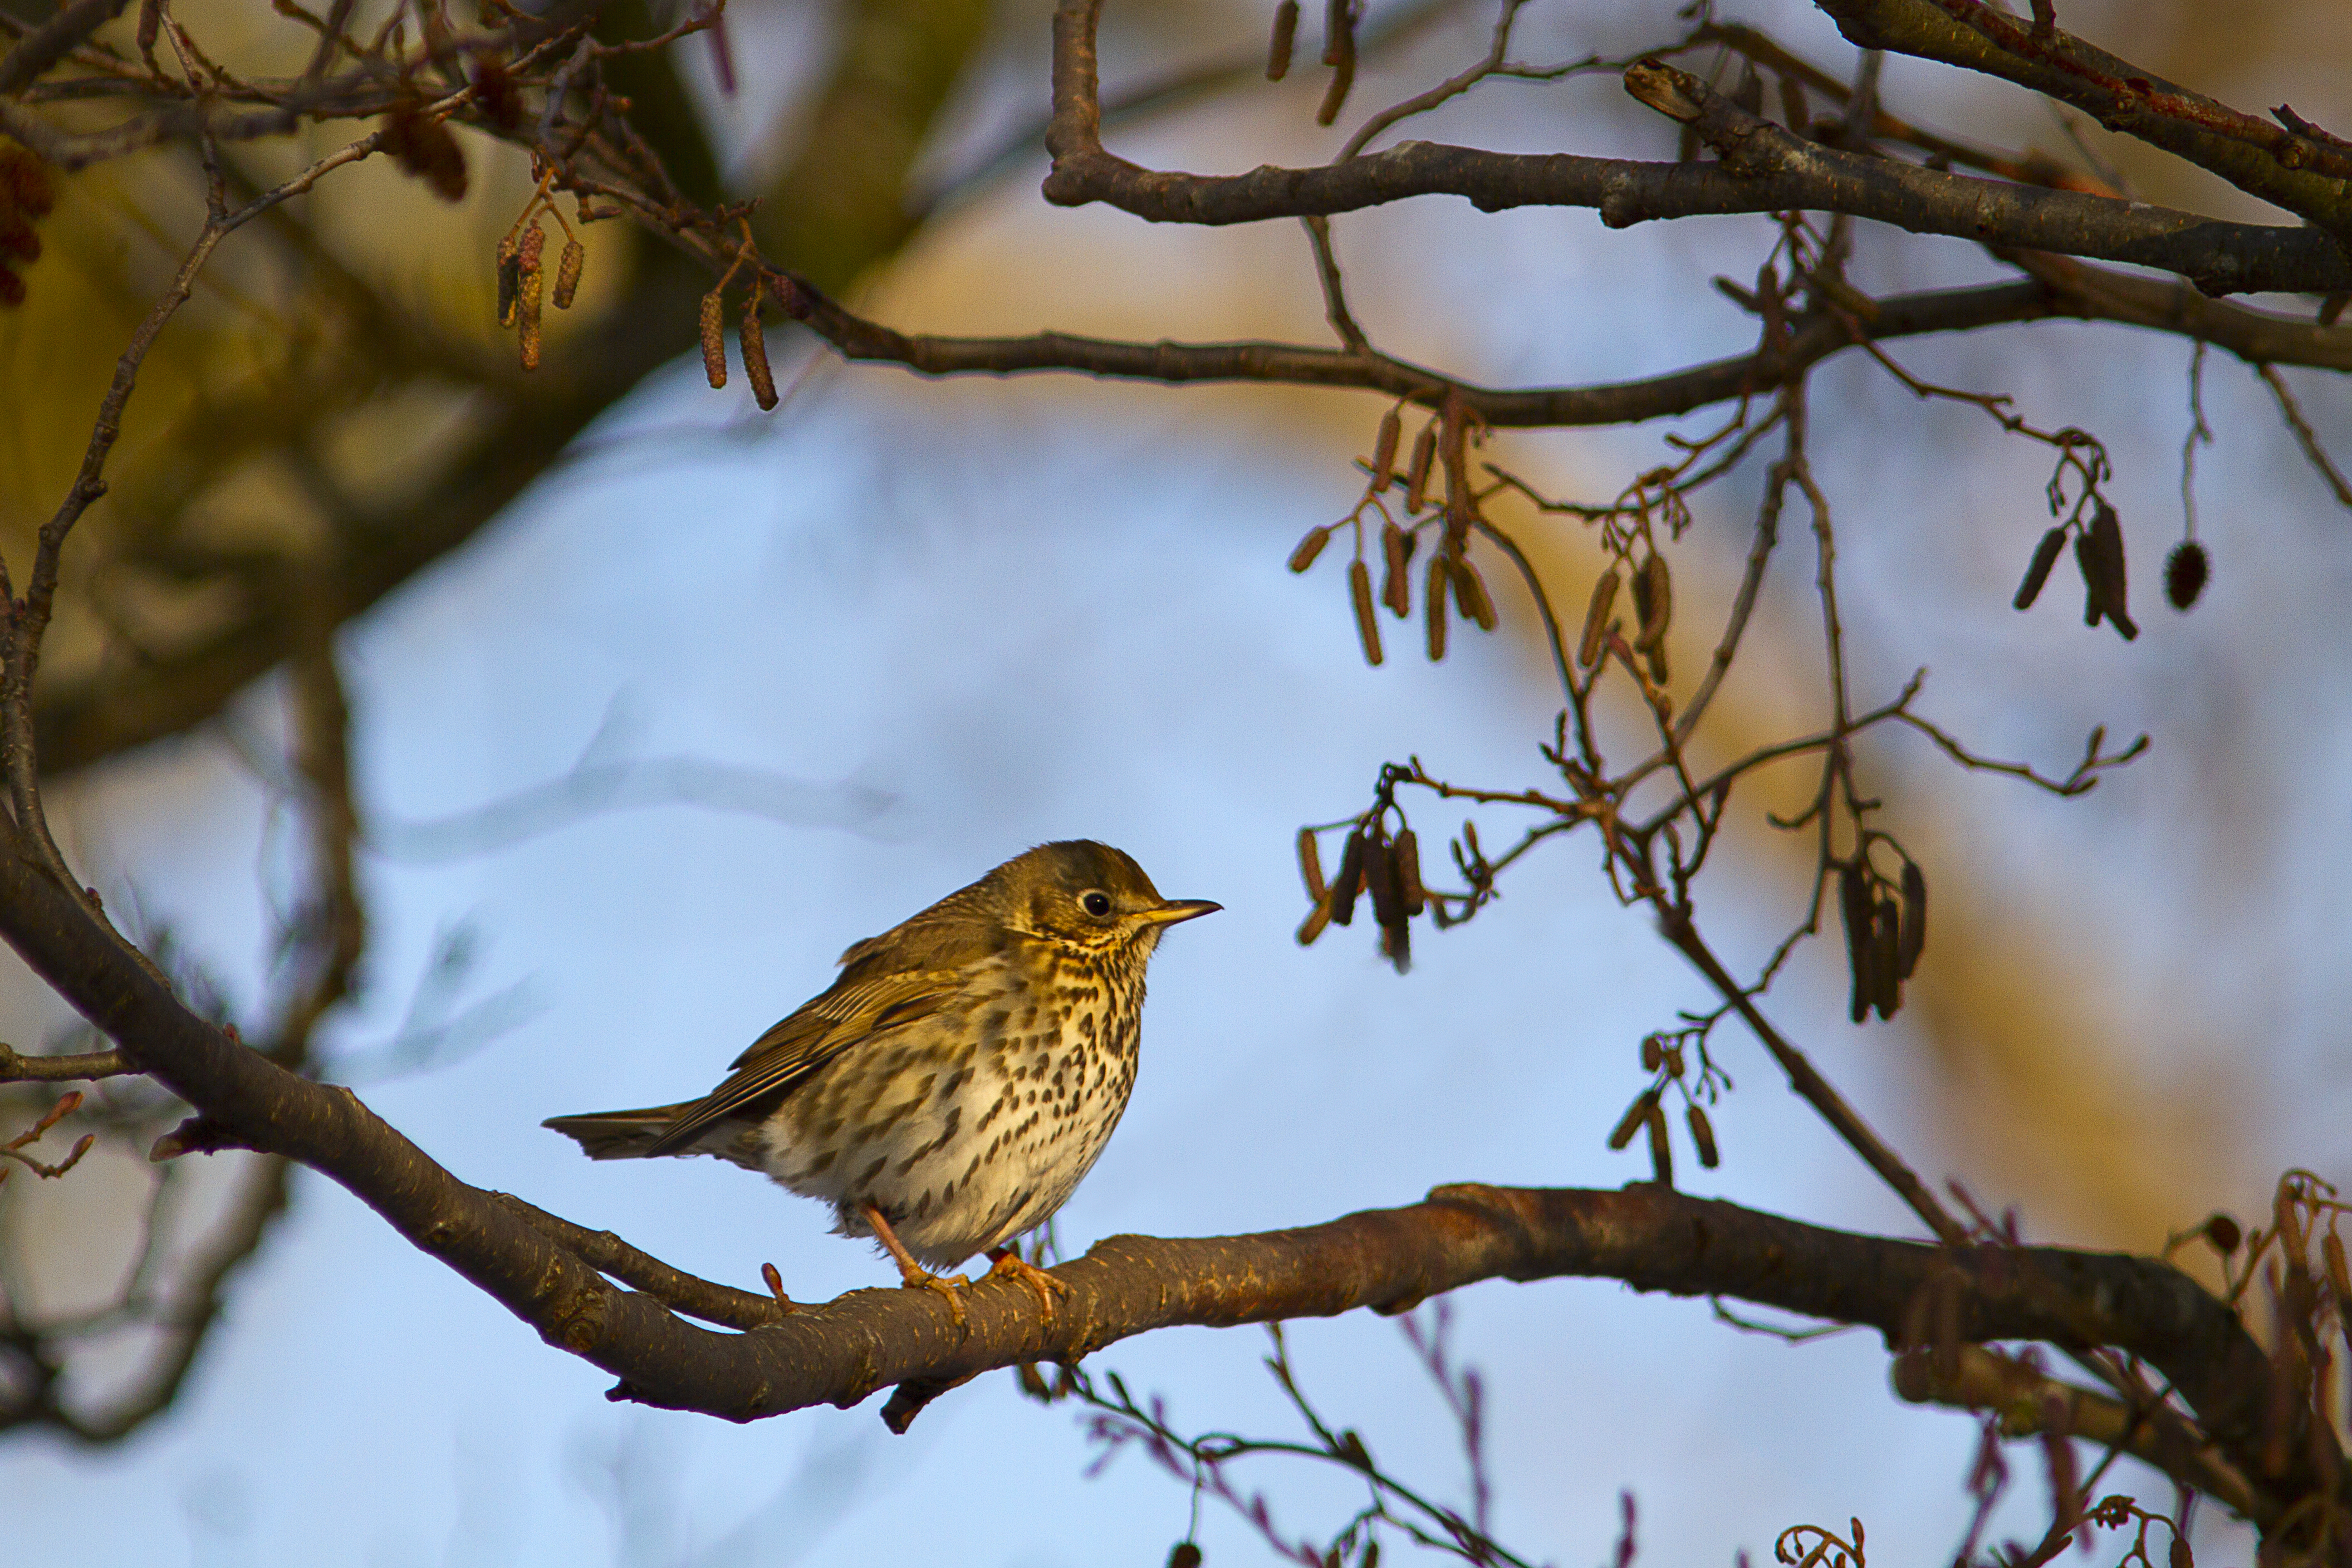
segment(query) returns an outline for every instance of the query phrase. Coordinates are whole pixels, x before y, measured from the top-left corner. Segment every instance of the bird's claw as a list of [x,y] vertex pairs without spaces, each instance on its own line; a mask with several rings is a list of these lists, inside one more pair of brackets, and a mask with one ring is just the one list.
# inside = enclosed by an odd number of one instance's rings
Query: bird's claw
[[947,1303],[953,1321],[960,1329],[966,1323],[966,1309],[961,1292],[969,1289],[971,1282],[962,1274],[942,1276],[931,1273],[917,1265],[902,1268],[903,1285],[908,1289],[928,1289],[938,1292]]
[[1045,1316],[1049,1320],[1055,1316],[1057,1297],[1066,1297],[1071,1289],[1067,1284],[1050,1273],[1024,1260],[1010,1247],[989,1254],[992,1263],[986,1279],[1009,1278],[1025,1286],[1036,1294]]

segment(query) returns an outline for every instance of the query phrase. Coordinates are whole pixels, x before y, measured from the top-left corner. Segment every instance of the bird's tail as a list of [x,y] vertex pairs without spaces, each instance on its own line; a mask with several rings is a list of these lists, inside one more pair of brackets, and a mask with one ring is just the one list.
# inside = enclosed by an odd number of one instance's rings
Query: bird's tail
[[542,1125],[575,1140],[589,1157],[595,1160],[642,1158],[650,1153],[655,1143],[677,1118],[698,1103],[690,1101],[662,1107],[561,1116],[547,1120]]

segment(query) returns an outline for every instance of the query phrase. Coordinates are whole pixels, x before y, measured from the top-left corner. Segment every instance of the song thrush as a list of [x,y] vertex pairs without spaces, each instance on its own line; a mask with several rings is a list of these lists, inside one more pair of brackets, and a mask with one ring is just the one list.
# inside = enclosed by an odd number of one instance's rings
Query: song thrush
[[977,1253],[1036,1290],[1049,1315],[1059,1283],[1022,1260],[1008,1244],[1059,1209],[1094,1163],[1123,1112],[1135,1079],[1147,961],[1167,926],[1220,910],[1215,902],[1163,900],[1134,859],[1112,847],[1082,840],[1046,844],[1016,858],[889,931],[848,948],[836,983],[770,1029],[734,1063],[731,1076],[703,1099],[667,1106],[551,1118],[544,1125],[575,1139],[594,1160],[713,1153],[835,1205],[838,1235],[875,1237],[896,1260],[907,1286],[939,1289],[961,1321],[960,1277],[936,1275]]

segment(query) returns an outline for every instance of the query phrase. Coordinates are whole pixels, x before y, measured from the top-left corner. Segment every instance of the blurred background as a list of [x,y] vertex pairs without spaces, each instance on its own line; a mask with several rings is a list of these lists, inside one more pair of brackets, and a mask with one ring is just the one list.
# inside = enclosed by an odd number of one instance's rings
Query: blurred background
[[[1619,907],[1583,838],[1531,856],[1458,931],[1423,933],[1409,976],[1380,963],[1368,931],[1334,931],[1310,951],[1289,843],[1298,825],[1361,810],[1381,763],[1500,789],[1541,785],[1555,701],[1527,598],[1490,567],[1504,618],[1445,660],[1393,628],[1384,667],[1364,665],[1337,563],[1299,577],[1282,560],[1305,530],[1352,506],[1382,403],[1362,395],[1051,379],[929,382],[775,338],[784,405],[759,414],[740,382],[712,392],[691,353],[694,300],[709,280],[618,224],[593,225],[580,304],[550,319],[549,364],[533,376],[492,322],[493,248],[531,188],[521,156],[468,138],[472,189],[455,208],[375,160],[230,240],[148,363],[111,475],[81,528],[44,669],[42,756],[68,857],[193,992],[247,1022],[274,1016],[300,946],[305,785],[291,764],[286,667],[323,620],[348,705],[366,943],[352,997],[307,1054],[462,1178],[605,1228],[688,1270],[753,1289],[772,1260],[794,1297],[890,1281],[865,1246],[826,1237],[824,1211],[713,1161],[593,1166],[537,1123],[557,1113],[698,1094],[770,1023],[828,982],[834,957],[1023,847],[1098,837],[1133,852],[1168,894],[1227,907],[1162,948],[1126,1121],[1057,1225],[1066,1252],[1118,1232],[1240,1233],[1411,1201],[1442,1181],[1607,1185],[1648,1176],[1602,1140],[1645,1080],[1637,1043],[1706,1001],[1697,976]],[[2044,450],[2003,437],[1979,410],[1922,404],[1857,356],[1813,376],[1813,466],[1839,512],[1839,553],[1857,706],[1886,700],[1921,666],[1923,712],[1996,756],[2063,773],[2093,725],[2153,738],[2148,754],[2073,801],[1956,770],[1915,736],[1863,747],[1864,782],[1927,868],[1935,933],[1895,1023],[1853,1027],[1835,937],[1804,950],[1767,1009],[1911,1160],[2038,1239],[2153,1251],[2218,1207],[2253,1217],[2291,1164],[2347,1177],[2347,812],[2352,523],[2305,460],[2261,381],[2209,356],[2198,534],[2215,578],[2193,613],[2162,607],[2157,567],[2181,531],[2189,344],[2115,327],[2046,322],[1894,352],[1948,384],[2010,393],[2034,423],[2081,424],[2106,443],[2145,635],[2129,646],[2074,616],[2062,578],[2033,613],[2009,608],[2019,573],[2046,525]],[[733,1426],[605,1403],[609,1378],[546,1346],[337,1187],[243,1155],[158,1171],[110,1137],[70,1177],[0,1185],[0,1273],[20,1342],[30,1324],[71,1322],[57,1398],[84,1429],[32,1422],[0,1436],[0,1496],[25,1561],[309,1563],[1155,1563],[1193,1526],[1190,1492],[1131,1452],[1090,1476],[1082,1413],[1020,1398],[1008,1373],[938,1403],[893,1439],[872,1406]],[[731,85],[692,37],[637,64],[642,120],[690,194],[756,195],[770,254],[905,331],[1328,339],[1303,235],[1290,224],[1220,232],[1059,209],[1039,196],[1045,0],[732,0]],[[1962,1488],[1977,1428],[1895,1401],[1865,1334],[1792,1345],[1602,1281],[1479,1285],[1454,1299],[1456,1352],[1484,1368],[1499,1537],[1538,1561],[1608,1554],[1631,1491],[1643,1560],[1761,1560],[1784,1527],[1861,1516],[1888,1562],[1948,1555],[1971,1510]],[[1706,285],[1760,260],[1769,220],[1727,218],[1609,233],[1588,212],[1474,210],[1433,199],[1333,223],[1352,303],[1383,349],[1493,385],[1590,383],[1661,373],[1741,351],[1753,324]],[[0,313],[0,544],[24,561],[69,480],[115,356],[201,213],[192,164],[177,153],[99,166],[61,184],[24,307]],[[1493,22],[1480,5],[1373,5],[1370,52],[1348,114],[1318,130],[1322,72],[1261,74],[1269,5],[1112,5],[1103,40],[1113,149],[1152,167],[1235,170],[1328,158],[1360,117],[1475,58]],[[2349,5],[2073,3],[2067,26],[2158,72],[2253,109],[2284,100],[2323,125],[2351,122]],[[1716,1110],[1719,1170],[1684,1160],[1681,1185],[1830,1225],[1916,1226],[1727,1027],[1715,1047],[1737,1090]],[[1366,1316],[1294,1327],[1307,1387],[1392,1469],[1450,1498],[1464,1465],[1395,1324]],[[2279,220],[2236,192],[2078,125],[2040,100],[1894,60],[1882,90],[1897,112],[2004,148],[2110,162],[2136,195],[2234,217]],[[1489,86],[1399,133],[1507,149],[1670,157],[1673,132],[1605,77]],[[1787,527],[1759,620],[1714,721],[1724,755],[1818,723],[1825,700],[1809,539]],[[1286,1435],[1258,1330],[1176,1331],[1115,1346],[1088,1366],[1160,1392],[1181,1426]],[[1802,914],[1805,865],[1759,821],[1767,791],[1702,888],[1700,914],[1736,968],[1751,971]],[[1719,627],[1761,484],[1761,460],[1696,498],[1678,575],[1678,669],[1693,671]],[[1488,453],[1553,493],[1603,500],[1661,457],[1665,426],[1500,437]],[[1515,53],[1532,62],[1672,37],[1671,11],[1587,4],[1529,7]],[[1863,233],[1854,276],[1874,292],[1999,276],[1969,247]],[[263,8],[201,0],[177,13],[213,52],[265,69],[308,37]],[[1235,1472],[1268,1492],[1288,1534],[1327,1531],[1355,1504],[1348,1489],[1282,1459]],[[1562,602],[1579,606],[1601,562],[1580,524],[1504,512]],[[0,1035],[22,1049],[93,1048],[12,958],[0,983]],[[1843,76],[1853,53],[1808,7],[1759,2],[1739,18]],[[2285,372],[2320,439],[2352,455],[2352,403],[2337,381]],[[1198,1537],[1213,1562],[1269,1560],[1242,1523],[1203,1504]],[[1995,1533],[2039,1534],[2045,1493],[2029,1448]],[[149,1128],[159,1108],[117,1079],[92,1093],[91,1125]],[[157,1295],[236,1249],[248,1212],[262,1239],[216,1295]],[[245,175],[278,179],[349,134],[247,151]],[[1465,814],[1407,799],[1425,844]],[[2168,1508],[2170,1489],[2119,1465],[2116,1486]],[[0,1131],[55,1095],[0,1090]],[[641,37],[658,19],[610,6],[611,26]]]

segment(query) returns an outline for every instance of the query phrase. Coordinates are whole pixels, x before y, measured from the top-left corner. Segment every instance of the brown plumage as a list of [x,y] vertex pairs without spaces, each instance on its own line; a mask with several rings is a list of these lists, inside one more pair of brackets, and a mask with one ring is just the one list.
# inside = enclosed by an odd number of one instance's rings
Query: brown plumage
[[1046,844],[1016,858],[888,931],[849,947],[835,984],[773,1026],[736,1060],[731,1075],[708,1096],[676,1105],[555,1118],[546,1121],[598,1160],[709,1153],[764,1173],[790,1190],[833,1204],[838,1234],[876,1236],[898,1260],[907,1284],[948,1289],[932,1272],[981,1252],[1036,1288],[1050,1312],[1054,1282],[1020,1261],[1007,1244],[1058,1210],[1090,1168],[1122,1114],[1134,1081],[1146,963],[1165,927],[1219,909],[1204,900],[1163,900],[1133,858],[1106,845],[1082,840]]

